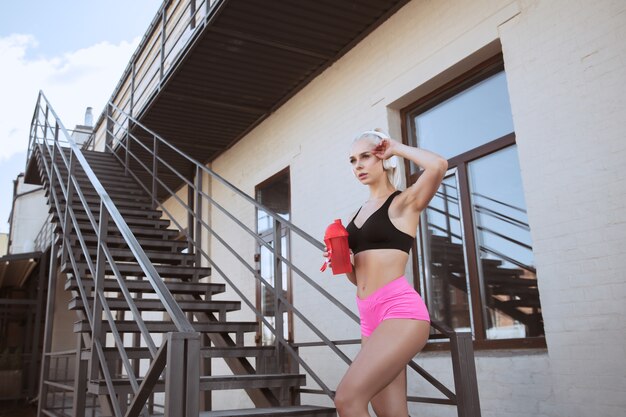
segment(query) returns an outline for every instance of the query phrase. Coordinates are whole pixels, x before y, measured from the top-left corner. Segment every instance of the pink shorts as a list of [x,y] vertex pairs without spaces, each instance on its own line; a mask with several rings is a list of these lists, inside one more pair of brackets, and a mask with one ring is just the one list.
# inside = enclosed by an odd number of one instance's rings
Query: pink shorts
[[356,299],[360,315],[361,331],[362,336],[369,337],[378,325],[384,320],[394,318],[412,319],[430,321],[430,317],[426,306],[422,298],[412,286],[411,287],[403,275],[388,283],[375,291],[366,298],[362,299],[357,296]]

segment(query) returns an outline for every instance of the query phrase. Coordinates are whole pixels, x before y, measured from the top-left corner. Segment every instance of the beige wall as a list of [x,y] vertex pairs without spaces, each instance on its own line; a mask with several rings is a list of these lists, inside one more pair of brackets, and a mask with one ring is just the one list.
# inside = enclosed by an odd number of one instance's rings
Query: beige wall
[[[397,109],[497,52],[498,25],[518,13],[515,2],[413,2],[408,5],[317,78],[240,142],[213,163],[213,168],[252,196],[256,185],[288,165],[291,171],[292,219],[299,227],[321,240],[325,226],[335,218],[347,220],[367,195],[367,190],[357,185],[350,172],[347,157],[350,140],[360,131],[380,125],[399,138],[400,124],[397,118]],[[296,306],[332,339],[359,338],[359,327],[294,275],[294,296]],[[293,258],[303,270],[355,312],[354,287],[343,278],[317,272],[321,262],[321,254],[299,239],[293,239]],[[347,366],[328,349],[302,349],[303,353],[333,390]],[[236,279],[249,297],[254,301],[254,282],[246,269],[229,261],[225,250],[217,243],[212,248],[215,258],[224,262],[227,275]],[[213,185],[213,192],[217,200],[254,228],[254,210],[222,187]],[[214,214],[213,223],[216,229],[221,229],[246,260],[252,259],[255,243],[246,236],[233,233],[231,225]],[[527,371],[513,377],[512,387],[528,378],[531,372],[546,373],[545,354],[525,354],[513,357],[524,362]],[[432,354],[424,355],[427,369],[445,377],[451,375],[449,361]],[[454,409],[446,407],[416,405],[410,411],[416,414],[425,412],[430,415],[454,415]],[[298,342],[318,339],[297,319],[295,332]],[[480,374],[482,389],[491,393],[493,372],[484,370]],[[410,395],[420,395],[424,390],[414,373],[410,381]],[[488,394],[483,396],[485,410],[496,410],[499,400]],[[329,404],[323,397],[305,397],[305,401]],[[226,405],[237,400],[221,395],[216,400]],[[514,401],[521,410],[528,411],[527,400]],[[544,380],[540,385],[542,390],[550,390]],[[345,350],[353,356],[356,346]],[[488,358],[486,368],[495,362]]]
[[66,279],[66,275],[59,272],[56,279],[56,290],[54,304],[52,330],[51,351],[55,352],[75,349],[77,341],[76,335],[73,331],[73,323],[79,319],[76,311],[68,310],[68,304],[73,297],[72,293],[64,288]]
[[[346,159],[350,139],[358,132],[378,125],[400,137],[399,109],[452,79],[496,52],[503,52],[537,268],[548,350],[490,351],[477,352],[477,366],[483,416],[617,416],[626,408],[625,324],[626,288],[622,260],[626,251],[625,186],[622,164],[626,157],[623,121],[626,117],[623,97],[626,51],[626,4],[617,1],[509,0],[415,1],[409,3],[212,164],[216,171],[252,196],[256,185],[287,166],[291,167],[292,219],[300,227],[320,240],[326,225],[335,218],[348,219],[368,193],[353,180]],[[307,284],[294,275],[294,304],[331,338],[358,338],[358,326],[329,305]],[[344,278],[318,273],[321,255],[300,240],[294,239],[291,258],[310,276],[355,312],[354,289]],[[216,264],[254,301],[255,288],[251,273],[213,239],[211,248]],[[211,217],[213,225],[253,269],[254,241],[214,210]],[[334,389],[346,366],[328,351],[302,349],[302,353]],[[219,202],[251,228],[255,228],[254,208],[214,181],[211,192]],[[440,353],[419,354],[418,362],[452,386],[449,357]],[[411,405],[412,415],[455,416],[454,409],[443,406]],[[242,395],[221,394],[215,396],[214,407],[230,408],[249,404]],[[409,381],[409,395],[432,394],[412,372]],[[298,320],[295,332],[298,341],[316,340]],[[231,316],[237,319],[254,319],[251,313],[244,311]],[[305,403],[326,400],[304,396]],[[213,280],[220,280],[216,269]]]
[[538,273],[538,280],[549,349],[553,397],[540,408],[547,415],[580,416],[623,416],[626,409],[626,323],[626,277],[624,271],[626,248],[626,177],[622,166],[626,160],[624,83],[626,74],[626,1],[523,1],[524,12],[503,26],[501,32],[521,165]]
[[0,256],[3,256],[7,254],[8,250],[8,234],[6,233],[0,233]]
[[35,251],[35,240],[48,216],[48,209],[47,200],[44,194],[45,192],[41,186],[25,184],[23,180],[24,178],[21,174],[17,179],[18,183],[17,192],[18,198],[14,201],[12,211],[10,235],[11,245],[8,251],[12,254],[26,253]]

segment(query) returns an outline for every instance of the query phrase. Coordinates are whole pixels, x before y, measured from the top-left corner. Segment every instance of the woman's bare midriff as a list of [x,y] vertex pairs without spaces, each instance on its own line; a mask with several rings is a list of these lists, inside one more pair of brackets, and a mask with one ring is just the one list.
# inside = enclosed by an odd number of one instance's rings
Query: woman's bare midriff
[[378,289],[395,279],[405,274],[406,263],[409,257],[407,253],[397,249],[373,249],[360,252],[354,256],[354,263],[356,272],[357,288],[357,296],[362,299],[367,297]]

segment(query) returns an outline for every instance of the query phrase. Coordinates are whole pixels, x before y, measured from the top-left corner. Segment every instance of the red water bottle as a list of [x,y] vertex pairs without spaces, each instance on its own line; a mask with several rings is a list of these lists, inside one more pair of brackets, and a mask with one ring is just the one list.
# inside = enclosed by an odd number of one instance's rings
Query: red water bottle
[[[342,224],[340,219],[337,219],[327,227],[324,237],[324,241],[327,247],[333,275],[348,273],[352,271],[352,264],[350,260],[350,251],[348,241],[348,232]],[[321,271],[326,269],[328,261],[322,266]]]

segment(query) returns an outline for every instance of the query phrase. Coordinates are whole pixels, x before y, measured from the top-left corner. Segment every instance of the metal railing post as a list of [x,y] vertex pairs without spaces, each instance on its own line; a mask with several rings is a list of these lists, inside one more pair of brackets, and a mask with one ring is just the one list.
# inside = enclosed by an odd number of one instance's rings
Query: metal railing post
[[192,165],[190,172],[191,182],[194,186],[187,184],[187,206],[191,209],[187,211],[187,233],[188,235],[187,240],[188,246],[187,244],[188,253],[193,253],[194,247],[194,239],[196,222],[193,210],[195,206],[195,202],[197,195],[196,189],[194,190],[195,184],[195,180],[194,176],[197,171]]
[[452,231],[450,217],[450,211],[448,194],[447,189],[447,184],[443,183],[442,191],[443,193],[443,198],[444,208],[443,210],[445,214],[446,229],[446,233],[449,239],[452,240]]
[[160,73],[159,86],[164,77],[165,52],[166,30],[166,8],[162,6],[161,11],[161,35],[160,58]]
[[130,119],[128,119],[128,128],[126,134],[126,145],[124,148],[125,152],[124,163],[124,171],[125,175],[129,175],[130,152],[131,140],[130,135],[131,123],[132,123]]
[[[97,235],[98,239],[96,262],[96,274],[94,278],[92,322],[93,324],[92,330],[90,367],[89,374],[91,380],[99,379],[99,360],[96,348],[97,341],[102,337],[102,304],[99,295],[103,290],[104,284],[106,257],[103,247],[106,243],[108,231],[109,214],[107,209],[101,199],[100,206],[100,211]],[[107,364],[102,364],[102,366],[107,366]],[[86,257],[90,254],[84,254]]]
[[[73,201],[74,187],[73,178],[75,167],[75,160],[73,151],[70,148],[69,166],[67,169],[67,183],[65,199],[65,207],[63,223],[63,240],[61,260],[61,265],[63,265],[67,259],[67,252],[71,249],[67,247],[66,243],[69,239],[72,226],[69,214],[70,208]],[[55,136],[55,144],[59,144],[57,139]],[[56,131],[58,133],[58,125]],[[59,152],[63,152],[60,148]]]
[[[37,118],[39,114],[41,97],[41,90],[38,95],[38,96],[34,113],[33,112],[33,117],[31,121],[31,129],[29,133],[29,141],[27,150],[27,154],[26,163],[28,163],[33,155],[34,146],[36,143],[36,126],[38,123]],[[34,132],[33,131],[33,125],[35,125]],[[26,168],[25,171],[26,173]]]
[[47,106],[46,104],[45,112],[45,116],[43,128],[43,138],[45,141],[47,137],[48,125],[49,107],[48,104]]
[[450,344],[456,395],[457,399],[457,412],[458,417],[480,417],[481,415],[476,372],[474,358],[472,336],[470,332],[454,332],[450,338]]
[[[51,158],[50,171],[49,175],[50,179],[50,190],[49,190],[51,197],[54,191],[54,187],[56,186],[55,182],[56,176],[54,175],[54,171],[52,167],[55,165],[56,153],[56,146],[53,145],[57,142],[57,140],[53,141],[52,151],[50,155]],[[57,122],[55,129],[55,138],[59,139],[58,138],[59,126]],[[45,147],[49,152],[49,149],[45,143],[42,147],[42,157],[45,158],[45,155],[43,155],[43,150]],[[44,144],[47,140],[44,135]],[[53,236],[52,241],[55,240]],[[61,220],[59,217],[59,221]]]
[[74,389],[73,402],[72,406],[73,410],[72,417],[85,417],[86,405],[86,399],[87,391],[86,393],[87,365],[82,358],[82,350],[84,346],[82,334],[77,334],[77,342],[75,358]]
[[192,30],[196,28],[196,8],[197,10],[196,4],[196,0],[190,0],[190,29]]
[[113,110],[111,104],[108,104],[106,110],[106,133],[105,138],[106,136],[105,143],[106,143],[104,152],[106,152],[113,148],[113,125],[112,116]]
[[164,417],[199,417],[199,386],[200,376],[199,372],[200,354],[200,333],[176,332],[167,334],[167,362],[165,373],[165,408]]
[[[57,260],[57,245],[51,245],[49,257],[47,258],[49,266],[48,279],[48,289],[45,316],[44,335],[41,364],[39,386],[39,398],[37,416],[43,416],[42,412],[46,407],[48,392],[48,387],[45,382],[49,379],[50,371],[50,358],[49,354],[52,346],[53,314],[55,308],[56,292]],[[51,229],[52,240],[54,233]]]
[[[44,309],[44,299],[46,270],[45,265],[45,256],[42,255],[39,262],[37,293],[37,305],[34,314],[34,321],[33,342],[31,348],[31,358],[28,381],[28,395],[31,397],[35,397],[37,393],[35,392],[36,388],[35,385],[37,380],[38,360],[37,355],[39,351],[41,334],[41,322],[42,312]],[[35,250],[41,250],[42,253],[46,253],[47,247]],[[44,232],[50,233],[49,229],[43,228]]]
[[157,191],[158,157],[157,159],[159,144],[156,136],[153,136],[153,147],[152,170],[152,204],[153,208],[157,207],[158,196]]
[[131,117],[134,115],[133,111],[135,103],[134,96],[136,87],[135,83],[136,73],[136,65],[135,61],[133,61],[131,67],[131,81],[130,102],[130,108],[129,113]]
[[194,229],[195,247],[194,256],[195,262],[195,266],[200,267],[201,265],[201,250],[200,250],[202,242],[202,208],[203,208],[201,195],[203,183],[203,171],[198,167],[196,167],[195,180],[195,231]]
[[[278,366],[284,365],[285,350],[281,342],[284,338],[283,304],[279,295],[283,294],[283,283],[282,262],[279,257],[282,253],[282,231],[281,224],[277,219],[273,219],[273,240],[274,246],[273,251],[274,283],[273,287],[274,293],[274,310],[276,337],[275,343],[276,345],[276,357]],[[280,368],[279,373],[285,370]]]

